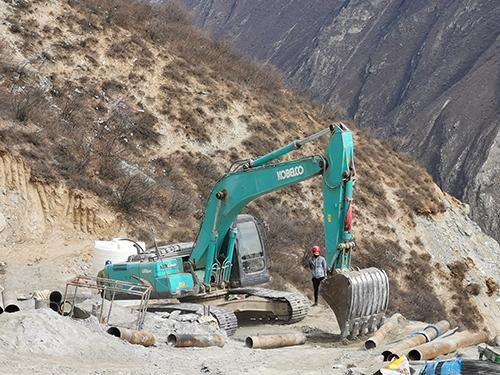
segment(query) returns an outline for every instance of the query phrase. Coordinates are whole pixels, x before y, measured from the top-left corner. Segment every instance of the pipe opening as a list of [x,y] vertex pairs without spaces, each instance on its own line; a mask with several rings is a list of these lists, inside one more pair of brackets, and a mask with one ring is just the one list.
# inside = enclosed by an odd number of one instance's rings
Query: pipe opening
[[368,350],[376,348],[376,344],[372,339],[371,341],[370,339],[365,342],[365,348]]
[[121,338],[121,332],[119,328],[117,327],[110,327],[107,331],[107,333],[111,335],[116,337]]
[[0,313],[1,315],[4,311],[3,307],[0,306]]
[[169,334],[167,338],[167,344],[171,346],[175,346],[177,343],[177,338],[175,334]]
[[59,312],[59,304],[54,302],[50,302],[49,307],[52,310],[56,312]]
[[386,350],[387,351],[383,351],[382,354],[384,358],[384,361],[388,361],[389,356],[393,355],[392,354],[390,351]]
[[12,304],[5,307],[5,312],[8,313],[12,313],[20,311],[20,310],[19,306],[15,305],[16,304]]
[[408,354],[408,358],[411,360],[421,360],[422,358],[422,353],[420,351],[413,349]]
[[58,291],[52,291],[49,296],[50,303],[51,302],[53,302],[59,304],[62,302],[62,297],[63,299],[62,293]]
[[65,301],[64,303],[59,306],[59,313],[64,316],[68,316],[72,311],[73,306],[72,305],[69,301]]
[[254,345],[252,337],[247,337],[245,340],[245,345],[249,348],[253,348],[253,344]]
[[387,362],[388,360],[389,362],[395,360],[395,359],[399,359],[399,356],[394,353],[390,353],[387,358]]

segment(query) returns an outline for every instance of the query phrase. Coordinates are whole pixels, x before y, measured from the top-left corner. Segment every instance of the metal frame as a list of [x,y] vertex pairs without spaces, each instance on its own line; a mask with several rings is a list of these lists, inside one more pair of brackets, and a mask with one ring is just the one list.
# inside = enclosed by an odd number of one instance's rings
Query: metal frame
[[[109,300],[110,304],[105,323],[109,325],[109,320],[116,293],[139,297],[140,301],[136,326],[138,330],[142,329],[149,300],[152,290],[152,286],[134,284],[134,283],[98,277],[84,276],[77,276],[66,283],[66,287],[61,306],[67,301],[69,287],[74,287],[74,290],[71,303],[71,309],[68,316],[73,316],[76,296],[78,288],[85,288],[97,290],[101,294],[102,300],[98,318],[100,323],[103,323],[104,301]],[[107,299],[109,296],[112,298]]]

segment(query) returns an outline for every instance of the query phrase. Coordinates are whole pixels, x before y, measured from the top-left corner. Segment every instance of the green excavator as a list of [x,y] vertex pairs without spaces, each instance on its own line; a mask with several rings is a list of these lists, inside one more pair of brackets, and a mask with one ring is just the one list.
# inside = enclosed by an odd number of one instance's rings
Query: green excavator
[[[143,250],[139,248],[137,255],[130,256],[127,262],[108,265],[99,273],[106,278],[125,281],[134,281],[152,286],[152,299],[177,298],[180,303],[172,304],[152,303],[147,310],[193,312],[199,311],[201,305],[210,305],[210,312],[230,335],[235,332],[238,317],[285,323],[293,323],[305,318],[310,304],[304,295],[256,287],[270,280],[270,259],[261,223],[254,216],[241,214],[242,209],[253,200],[271,192],[318,176],[322,177],[323,210],[326,258],[329,271],[327,294],[322,294],[336,314],[342,337],[354,337],[376,330],[383,320],[389,297],[389,285],[386,273],[378,268],[355,270],[351,267],[351,255],[355,245],[351,231],[353,186],[355,178],[352,132],[342,123],[335,123],[329,127],[305,138],[291,143],[256,159],[237,161],[215,185],[209,197],[196,241],[192,243],[180,243]],[[281,162],[277,159],[324,136],[330,137],[325,153]]]

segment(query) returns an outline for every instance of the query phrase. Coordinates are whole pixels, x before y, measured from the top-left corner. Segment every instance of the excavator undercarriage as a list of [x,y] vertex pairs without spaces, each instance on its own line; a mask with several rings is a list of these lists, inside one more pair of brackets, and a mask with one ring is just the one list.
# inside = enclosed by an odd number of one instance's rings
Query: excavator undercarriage
[[[309,301],[301,294],[285,292],[260,288],[240,288],[230,290],[218,295],[208,294],[204,296],[194,296],[181,299],[181,303],[175,304],[152,304],[148,307],[148,311],[157,312],[163,311],[167,312],[178,311],[185,313],[209,314],[217,320],[220,328],[225,330],[228,335],[233,335],[240,321],[257,321],[266,323],[291,324],[301,321],[307,315],[309,308]],[[208,310],[203,306],[211,306]]]

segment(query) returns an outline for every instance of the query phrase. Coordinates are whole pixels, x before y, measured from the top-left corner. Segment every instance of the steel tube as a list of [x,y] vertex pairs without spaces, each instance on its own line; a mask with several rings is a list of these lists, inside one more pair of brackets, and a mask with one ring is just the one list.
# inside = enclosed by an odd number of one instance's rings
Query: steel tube
[[257,348],[266,349],[283,347],[288,346],[301,345],[305,343],[306,339],[305,335],[301,333],[292,333],[294,334],[272,335],[264,335],[250,336],[246,338],[245,343],[247,347],[252,348]]
[[53,302],[49,302],[49,308],[54,311],[57,312],[59,312],[59,307],[61,306],[57,303]]
[[167,338],[167,344],[171,346],[178,347],[207,347],[214,346],[223,347],[225,343],[225,339],[224,336],[215,334],[207,335],[181,334],[170,334]]
[[368,339],[365,343],[365,349],[372,349],[383,344],[387,335],[388,334],[395,329],[404,321],[404,317],[400,314],[396,313],[386,320],[382,326],[375,332],[373,336]]
[[250,166],[252,167],[256,167],[261,166],[273,160],[277,159],[290,152],[300,147],[300,146],[297,145],[297,141],[294,141],[276,150],[262,156],[254,160],[250,161]]
[[488,340],[488,336],[486,332],[475,333],[468,331],[463,331],[448,337],[418,346],[409,351],[408,356],[409,360],[425,360],[432,359],[440,355],[444,355],[452,352],[460,348],[471,346],[484,342]]
[[412,336],[399,342],[392,347],[386,350],[382,353],[385,361],[389,360],[402,354],[406,354],[407,350],[423,344],[434,339],[444,333],[449,329],[450,325],[448,321],[443,320],[433,325],[428,326],[423,330]]
[[20,307],[18,304],[17,300],[17,296],[15,292],[8,291],[4,290],[2,293],[2,295],[4,310],[7,313],[12,313],[20,311]]
[[148,332],[135,330],[121,327],[110,327],[107,331],[107,333],[133,344],[141,345],[147,347],[151,346],[155,344],[156,340],[154,335]]
[[65,302],[60,305],[59,306],[59,313],[64,316],[68,316],[72,312],[73,306],[73,304],[72,303],[68,301],[63,301]]
[[49,301],[60,305],[63,299],[62,293],[60,291],[54,290],[56,291],[52,291],[49,296]]

